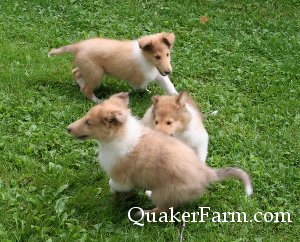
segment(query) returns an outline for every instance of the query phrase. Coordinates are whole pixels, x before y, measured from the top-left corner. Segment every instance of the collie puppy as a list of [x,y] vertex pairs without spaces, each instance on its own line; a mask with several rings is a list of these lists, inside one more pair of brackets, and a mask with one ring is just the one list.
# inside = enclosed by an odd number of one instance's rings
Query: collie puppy
[[244,183],[247,196],[252,194],[252,190],[251,181],[247,173],[241,169],[228,167],[220,169],[214,169],[200,162],[198,157],[192,149],[177,139],[159,132],[143,126],[137,119],[132,116],[128,106],[129,99],[127,93],[120,93],[112,96],[108,99],[95,106],[83,117],[68,126],[67,130],[70,134],[79,139],[94,139],[98,141],[100,146],[99,157],[100,164],[110,178],[109,185],[113,192],[128,192],[136,188],[150,189],[152,192],[150,197],[156,208],[144,212],[159,213],[163,211],[168,212],[170,207],[177,207],[198,197],[205,189],[210,184],[231,177],[239,178]]
[[48,55],[49,57],[55,55],[70,53],[75,55],[73,74],[74,78],[87,98],[95,102],[99,101],[93,92],[96,87],[100,85],[101,80],[105,74],[127,81],[132,86],[137,89],[147,89],[147,86],[150,81],[155,81],[169,94],[173,94],[177,92],[168,76],[172,71],[172,67],[170,62],[171,50],[176,36],[172,33],[163,32],[142,37],[137,40],[119,40],[96,38],[85,40],[74,44],[51,50]]
[[198,156],[201,162],[205,163],[208,152],[208,141],[209,139],[208,134],[203,124],[202,114],[197,105],[187,92],[181,92],[180,94],[167,96],[153,96],[152,98],[153,104],[146,112],[142,120],[142,122],[145,126],[163,132],[168,135],[173,136],[180,140],[194,150]]

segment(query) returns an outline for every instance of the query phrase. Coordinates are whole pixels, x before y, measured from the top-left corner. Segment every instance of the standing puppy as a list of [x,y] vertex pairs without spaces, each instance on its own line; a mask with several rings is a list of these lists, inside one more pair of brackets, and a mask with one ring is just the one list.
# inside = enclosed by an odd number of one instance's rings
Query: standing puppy
[[146,89],[149,82],[154,80],[169,94],[177,93],[168,76],[172,71],[172,67],[170,61],[170,49],[172,48],[175,38],[175,34],[162,32],[157,34],[145,36],[137,40],[117,40],[97,38],[90,39],[56,49],[50,50],[48,57],[65,53],[71,53],[75,55],[75,67],[72,72],[74,77],[81,89],[88,99],[99,102],[93,91],[99,85],[105,73],[120,79],[127,80],[131,86],[137,89]]
[[205,163],[208,152],[208,134],[203,125],[202,114],[197,105],[189,95],[185,92],[181,92],[179,95],[165,96],[153,96],[152,98],[153,104],[146,112],[141,122],[146,126],[156,130],[161,131],[169,135],[174,136],[193,149],[194,149],[201,161]]
[[70,125],[67,129],[70,134],[80,139],[94,139],[98,141],[100,145],[99,159],[102,167],[110,177],[109,185],[112,191],[119,192],[127,192],[137,188],[144,188],[152,190],[151,200],[157,207],[149,212],[159,213],[162,211],[167,211],[171,207],[177,207],[198,197],[205,189],[210,184],[224,179],[230,177],[234,177],[243,181],[248,196],[252,193],[252,187],[250,178],[245,171],[237,168],[232,168],[214,169],[200,162],[195,152],[177,139],[143,126],[132,116],[128,107],[129,98],[127,93],[120,93],[112,96],[108,99],[95,106],[83,117]]

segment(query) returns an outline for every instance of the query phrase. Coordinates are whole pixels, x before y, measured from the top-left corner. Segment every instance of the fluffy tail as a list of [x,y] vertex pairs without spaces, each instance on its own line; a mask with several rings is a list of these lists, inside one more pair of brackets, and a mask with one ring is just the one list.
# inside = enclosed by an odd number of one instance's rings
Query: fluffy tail
[[58,55],[66,53],[76,53],[78,50],[77,45],[75,44],[72,45],[64,46],[60,48],[54,49],[53,49],[48,53],[48,57],[55,56],[53,55]]
[[253,193],[253,189],[250,177],[249,176],[244,170],[238,168],[230,167],[225,167],[227,168],[216,169],[216,172],[218,177],[218,181],[220,181],[224,180],[228,178],[236,178],[240,180],[244,183],[246,195],[249,196]]

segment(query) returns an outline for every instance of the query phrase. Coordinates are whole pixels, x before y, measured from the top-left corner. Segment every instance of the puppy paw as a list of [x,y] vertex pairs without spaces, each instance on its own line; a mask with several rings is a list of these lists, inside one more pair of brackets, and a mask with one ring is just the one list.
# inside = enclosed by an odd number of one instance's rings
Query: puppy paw
[[99,99],[94,95],[93,94],[92,101],[95,102],[97,104],[101,102],[101,99]]

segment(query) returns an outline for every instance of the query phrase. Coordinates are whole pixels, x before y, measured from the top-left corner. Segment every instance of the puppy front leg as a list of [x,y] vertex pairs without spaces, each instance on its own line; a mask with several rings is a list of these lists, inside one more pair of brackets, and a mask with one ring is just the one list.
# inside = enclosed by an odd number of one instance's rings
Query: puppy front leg
[[128,192],[132,190],[134,188],[130,186],[129,185],[123,184],[117,182],[112,179],[110,179],[109,182],[110,189],[113,193],[120,192]]
[[200,147],[196,149],[196,152],[201,162],[205,164],[206,162],[207,155],[208,153],[207,149],[204,148],[204,147]]
[[206,163],[206,159],[208,154],[208,148],[209,138],[207,132],[204,132],[202,133],[198,136],[202,138],[199,141],[198,146],[196,149],[196,152],[198,156],[203,163]]
[[175,88],[173,84],[170,80],[168,76],[163,76],[159,74],[156,78],[155,81],[165,90],[167,94],[178,94],[178,93]]

